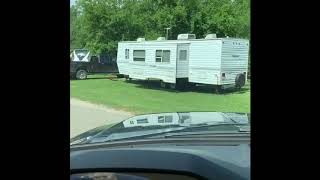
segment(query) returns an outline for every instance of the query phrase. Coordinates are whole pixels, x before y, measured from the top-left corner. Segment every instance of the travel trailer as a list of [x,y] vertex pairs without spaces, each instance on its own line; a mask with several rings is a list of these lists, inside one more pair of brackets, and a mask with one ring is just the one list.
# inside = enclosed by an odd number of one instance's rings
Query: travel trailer
[[117,65],[119,69],[119,73],[124,75],[128,79],[137,79],[141,80],[156,79],[161,81],[161,87],[174,89],[184,87],[188,84],[203,84],[214,85],[218,91],[231,87],[235,87],[240,88],[244,86],[247,78],[248,66],[249,41],[244,39],[230,38],[217,38],[215,34],[209,34],[203,39],[196,39],[195,34],[179,34],[177,40],[170,40],[160,37],[156,40],[147,41],[143,38],[138,38],[137,41],[123,41],[118,43]]

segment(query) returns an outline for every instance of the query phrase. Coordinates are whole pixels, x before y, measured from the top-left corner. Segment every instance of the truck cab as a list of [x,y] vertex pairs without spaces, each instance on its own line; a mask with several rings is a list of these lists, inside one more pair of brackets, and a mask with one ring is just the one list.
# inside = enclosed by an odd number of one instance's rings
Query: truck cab
[[88,74],[99,73],[118,73],[118,69],[115,58],[109,55],[100,55],[98,56],[92,55],[90,51],[86,49],[76,49],[71,52],[70,57],[70,77],[82,80],[86,79]]

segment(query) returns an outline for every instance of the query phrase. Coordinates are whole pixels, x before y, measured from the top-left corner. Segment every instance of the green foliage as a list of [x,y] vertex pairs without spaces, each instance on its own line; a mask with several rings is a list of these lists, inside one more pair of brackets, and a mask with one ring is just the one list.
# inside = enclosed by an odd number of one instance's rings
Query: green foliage
[[124,40],[135,40],[139,37],[144,37],[149,40],[166,35],[165,27],[170,27],[169,34],[169,39],[176,39],[177,35],[181,33],[195,33],[198,39],[209,33],[216,33],[218,37],[222,37],[226,36],[244,38],[250,39],[250,0],[155,0],[78,0],[75,5],[70,8],[70,48],[87,48],[96,53],[107,53],[116,54],[117,46],[118,42]]

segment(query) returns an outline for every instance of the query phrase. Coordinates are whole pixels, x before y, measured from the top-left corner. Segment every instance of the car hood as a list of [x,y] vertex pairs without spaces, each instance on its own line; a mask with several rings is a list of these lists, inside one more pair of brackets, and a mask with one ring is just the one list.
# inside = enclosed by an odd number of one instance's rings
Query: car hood
[[[158,133],[163,133],[172,131],[182,129],[186,127],[196,127],[204,125],[225,124],[231,123],[232,124],[249,124],[250,120],[250,114],[246,113],[234,113],[212,112],[175,112],[173,113],[164,113],[146,114],[134,116],[127,119],[119,123],[112,126],[108,125],[102,126],[91,130],[81,134],[71,139],[71,144],[75,144],[86,140],[90,138],[98,139],[102,136],[106,140],[114,139],[118,139],[135,136],[151,134]],[[222,131],[226,129],[224,129],[216,129]]]

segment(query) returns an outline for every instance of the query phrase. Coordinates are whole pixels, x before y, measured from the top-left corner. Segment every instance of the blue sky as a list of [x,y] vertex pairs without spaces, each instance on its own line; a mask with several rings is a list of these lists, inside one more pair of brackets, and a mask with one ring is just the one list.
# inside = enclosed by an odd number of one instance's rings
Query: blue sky
[[76,0],[70,0],[70,5],[74,5],[75,1]]

